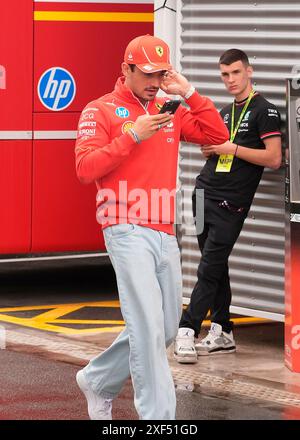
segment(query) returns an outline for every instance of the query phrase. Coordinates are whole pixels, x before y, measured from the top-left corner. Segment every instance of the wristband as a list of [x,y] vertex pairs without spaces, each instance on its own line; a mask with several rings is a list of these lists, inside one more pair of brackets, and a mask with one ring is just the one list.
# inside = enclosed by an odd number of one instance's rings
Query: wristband
[[237,152],[239,146],[240,145],[236,144],[236,148],[234,154],[235,157]]
[[189,99],[195,91],[195,88],[192,86],[191,85],[188,91],[184,96],[184,99]]
[[129,128],[128,130],[132,135],[136,143],[139,144],[141,143],[141,141],[137,134],[133,128]]

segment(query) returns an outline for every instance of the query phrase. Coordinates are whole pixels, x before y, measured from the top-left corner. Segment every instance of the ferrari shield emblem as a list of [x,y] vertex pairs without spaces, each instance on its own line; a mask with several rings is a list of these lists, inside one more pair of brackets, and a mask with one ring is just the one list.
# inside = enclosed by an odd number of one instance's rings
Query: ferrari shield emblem
[[160,46],[156,46],[155,49],[157,54],[161,57],[162,57],[164,52],[162,47]]

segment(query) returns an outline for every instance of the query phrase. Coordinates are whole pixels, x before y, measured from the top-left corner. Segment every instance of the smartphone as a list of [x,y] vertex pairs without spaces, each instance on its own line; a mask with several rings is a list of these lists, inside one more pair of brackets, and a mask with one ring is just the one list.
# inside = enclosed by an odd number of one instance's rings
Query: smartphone
[[174,114],[181,102],[180,100],[171,100],[164,102],[164,103],[162,107],[159,112],[159,114],[165,113]]

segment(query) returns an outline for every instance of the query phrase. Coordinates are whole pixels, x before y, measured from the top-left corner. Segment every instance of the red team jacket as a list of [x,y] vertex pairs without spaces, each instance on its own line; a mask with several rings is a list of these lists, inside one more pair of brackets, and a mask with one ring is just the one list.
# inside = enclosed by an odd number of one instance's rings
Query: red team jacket
[[180,104],[171,123],[158,131],[152,137],[137,144],[128,132],[139,115],[146,114],[157,114],[164,101],[169,99],[156,97],[153,101],[149,101],[146,109],[124,83],[124,78],[119,78],[112,92],[88,104],[81,114],[78,126],[78,136],[75,149],[77,175],[81,182],[88,183],[95,181],[98,190],[97,197],[97,221],[104,227],[119,223],[131,223],[138,224],[168,233],[173,235],[174,212],[179,140],[201,144],[220,144],[228,140],[228,132],[218,112],[209,98],[203,97],[196,92],[186,101],[190,110]]

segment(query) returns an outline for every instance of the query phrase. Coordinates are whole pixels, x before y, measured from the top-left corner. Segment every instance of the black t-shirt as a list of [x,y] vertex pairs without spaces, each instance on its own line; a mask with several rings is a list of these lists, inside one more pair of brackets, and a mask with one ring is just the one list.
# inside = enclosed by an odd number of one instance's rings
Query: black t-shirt
[[[260,180],[264,167],[256,165],[238,158],[234,157],[230,172],[215,172],[219,155],[212,155],[207,161],[196,181],[196,187],[205,189],[205,198],[217,200],[225,200],[234,205],[240,207],[249,207],[251,203]],[[242,120],[237,133],[233,142],[239,145],[256,149],[265,149],[263,140],[269,137],[281,135],[280,126],[280,115],[276,107],[259,94],[257,92],[251,100]],[[220,113],[230,133],[231,125],[232,103],[222,109]],[[243,101],[235,104],[235,120],[234,127],[237,122],[247,99]]]

